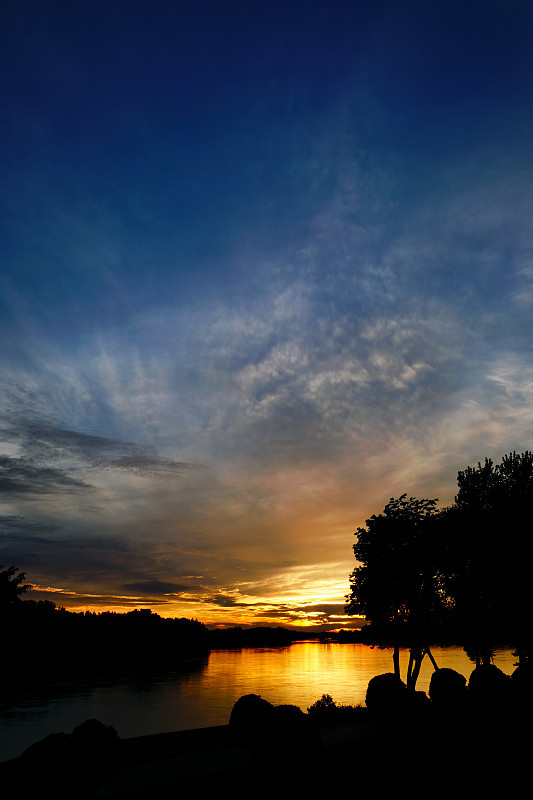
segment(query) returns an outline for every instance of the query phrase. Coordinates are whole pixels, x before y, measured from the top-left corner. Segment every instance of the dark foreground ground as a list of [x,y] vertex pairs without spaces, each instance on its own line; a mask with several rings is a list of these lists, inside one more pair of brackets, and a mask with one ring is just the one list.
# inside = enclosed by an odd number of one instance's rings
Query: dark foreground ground
[[[460,731],[435,738],[433,732],[422,729],[403,734],[401,721],[392,729],[385,729],[368,715],[362,714],[356,719],[319,724],[317,731],[317,746],[307,753],[298,751],[298,745],[278,747],[276,741],[258,744],[236,735],[226,726],[121,740],[112,766],[98,774],[91,770],[63,768],[56,763],[51,769],[31,768],[20,759],[0,763],[0,794],[8,799],[33,793],[74,800],[98,797],[113,800],[154,800],[161,798],[213,798],[224,800],[328,797],[342,793],[342,797],[364,797],[371,792],[381,797],[391,792],[436,798],[470,794],[476,797],[518,796],[529,783],[531,769],[530,750],[526,743],[518,750],[487,730]],[[524,743],[531,732],[527,731],[512,734]]]

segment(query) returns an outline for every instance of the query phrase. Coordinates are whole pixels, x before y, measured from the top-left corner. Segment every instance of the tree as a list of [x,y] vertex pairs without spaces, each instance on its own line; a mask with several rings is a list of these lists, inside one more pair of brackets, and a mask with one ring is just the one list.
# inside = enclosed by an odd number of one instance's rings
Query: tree
[[503,456],[501,464],[494,464],[491,459],[486,458],[483,467],[479,461],[476,468],[470,467],[458,472],[458,480],[459,491],[455,499],[457,505],[460,509],[481,512],[493,512],[502,505],[511,505],[516,508],[525,504],[530,504],[533,497],[533,454],[530,450],[520,454],[514,452]]
[[20,601],[19,595],[24,593],[30,586],[24,582],[26,576],[24,572],[19,572],[15,566],[4,568],[4,564],[0,564],[0,608],[5,608]]
[[513,646],[517,646],[522,659],[527,658],[531,647],[527,633],[530,627],[528,609],[530,601],[529,526],[533,502],[533,453],[529,451],[520,454],[514,452],[503,456],[500,465],[488,459],[474,467],[468,467],[458,473],[458,492],[455,499],[455,506],[450,510],[447,528],[447,546],[442,566],[447,590],[454,602],[456,621],[468,653],[478,663],[490,663],[495,645],[507,639]]
[[399,648],[401,641],[410,641],[410,659],[407,677],[408,688],[414,689],[425,652],[431,657],[426,639],[428,629],[446,605],[438,565],[435,524],[439,515],[436,506],[437,500],[409,498],[405,494],[397,499],[391,498],[383,513],[366,520],[366,527],[356,530],[357,541],[353,548],[358,564],[350,576],[351,591],[347,598],[346,613],[363,614],[381,639],[393,642],[394,672],[400,677]]

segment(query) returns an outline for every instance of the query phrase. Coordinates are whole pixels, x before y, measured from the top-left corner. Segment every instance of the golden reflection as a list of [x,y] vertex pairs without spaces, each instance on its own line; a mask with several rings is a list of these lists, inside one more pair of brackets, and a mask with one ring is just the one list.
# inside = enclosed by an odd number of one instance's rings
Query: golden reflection
[[[252,648],[235,651],[213,651],[205,671],[210,686],[219,686],[221,704],[228,698],[236,699],[244,694],[255,692],[274,704],[294,704],[305,710],[325,693],[330,694],[338,705],[363,705],[369,680],[376,675],[390,672],[392,668],[392,650],[372,648],[367,645],[308,642],[303,641],[284,648]],[[475,667],[461,647],[436,647],[431,649],[439,667],[451,667],[467,677]],[[427,693],[434,668],[428,658],[423,663],[416,688]],[[513,671],[514,658],[510,649],[496,652],[495,663],[508,675]],[[402,674],[406,673],[409,651],[401,649],[400,656]]]

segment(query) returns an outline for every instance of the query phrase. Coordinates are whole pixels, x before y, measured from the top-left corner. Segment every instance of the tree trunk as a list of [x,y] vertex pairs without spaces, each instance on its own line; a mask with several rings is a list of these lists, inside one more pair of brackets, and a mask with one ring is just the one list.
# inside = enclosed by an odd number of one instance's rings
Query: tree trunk
[[400,661],[399,646],[395,643],[393,651],[393,659],[394,673],[397,677],[401,678],[400,671]]
[[439,668],[428,646],[427,648],[426,646],[425,651],[430,659],[435,670],[436,672]]
[[410,656],[407,677],[407,688],[414,692],[419,674],[424,655],[426,651],[422,648],[412,648],[410,651]]
[[411,677],[411,685],[410,687],[414,693],[416,684],[425,652],[423,649],[416,652],[413,671]]
[[413,649],[410,650],[406,681],[407,687],[409,689],[411,688],[412,676],[413,666],[415,661]]
[[491,665],[492,661],[493,651],[491,650],[485,650],[482,655],[482,666],[487,667]]

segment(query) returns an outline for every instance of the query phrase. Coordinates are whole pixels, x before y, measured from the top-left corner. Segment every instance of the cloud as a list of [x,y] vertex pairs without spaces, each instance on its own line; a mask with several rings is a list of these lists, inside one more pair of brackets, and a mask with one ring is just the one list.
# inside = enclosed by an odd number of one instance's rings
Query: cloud
[[19,412],[14,420],[12,414],[2,426],[2,433],[8,440],[17,442],[25,455],[35,458],[61,458],[66,455],[75,456],[80,459],[93,459],[103,452],[114,451],[131,448],[132,444],[100,436],[90,435],[67,429],[51,422],[35,420],[35,413],[25,415]]
[[28,494],[41,495],[62,492],[77,489],[87,489],[89,485],[85,482],[68,476],[63,470],[52,467],[40,466],[25,458],[14,458],[7,456],[0,456],[0,492],[5,496],[30,495]]
[[115,459],[95,461],[94,467],[98,469],[115,469],[122,470],[146,477],[159,477],[180,475],[186,470],[204,468],[203,465],[193,464],[182,462],[177,462],[167,459],[158,458],[142,452],[138,452]]
[[[32,583],[31,590],[27,596],[30,599],[48,599],[60,606],[64,604],[74,611],[78,606],[102,607],[105,609],[112,607],[125,607],[138,608],[145,599],[138,596],[133,596],[97,594],[92,594],[73,591],[51,586],[43,586]],[[157,599],[151,598],[149,602],[152,605],[166,605],[166,601],[162,599]]]
[[255,609],[255,614],[260,618],[267,618],[271,620],[277,620],[280,624],[303,626],[319,630],[329,630],[340,627],[359,628],[365,624],[362,617],[349,616],[343,613],[343,605],[329,604],[305,606],[295,606],[283,604],[274,604],[266,607],[258,605]]
[[236,589],[231,591],[222,591],[206,594],[202,598],[202,602],[224,608],[246,608],[255,605],[251,602],[245,602],[239,590]]
[[[62,525],[62,536],[19,540],[16,560],[79,581],[80,588],[100,579],[109,594],[126,582],[148,596],[162,597],[150,580],[173,587],[167,594],[184,592],[181,603],[201,603],[205,609],[265,610],[254,597],[231,593],[241,578],[272,580],[269,592],[297,600],[305,591],[310,601],[325,581],[321,567],[311,582],[301,569],[287,578],[286,571],[309,557],[334,562],[337,579],[332,594],[344,595],[351,563],[351,532],[392,495],[430,486],[430,496],[440,496],[445,475],[452,496],[458,455],[485,431],[486,412],[501,389],[503,372],[491,370],[489,362],[478,362],[475,375],[466,373],[470,355],[465,345],[463,321],[453,308],[423,297],[385,311],[381,304],[352,313],[331,307],[320,286],[311,283],[302,290],[296,281],[293,291],[277,283],[249,306],[200,304],[192,311],[177,307],[145,312],[136,319],[144,347],[127,347],[129,332],[117,329],[108,335],[103,351],[99,339],[88,339],[79,352],[59,358],[57,372],[27,374],[28,392],[4,413],[1,438],[14,449],[9,457],[56,472],[84,486],[84,504],[70,502],[67,488],[56,507],[41,505],[41,525]],[[468,407],[468,383],[484,374],[499,375],[498,390],[477,396],[476,414],[467,413],[461,425],[458,410]],[[206,590],[182,585],[180,574],[204,574]],[[50,415],[39,403],[39,380],[48,387]],[[332,275],[330,281],[356,289],[358,279]],[[318,614],[320,609],[297,611],[286,608],[284,614]],[[25,514],[21,493],[12,512]],[[145,444],[135,442],[135,430],[147,438]],[[84,432],[105,429],[106,436]],[[505,378],[507,388],[518,373]],[[228,593],[212,589],[226,584]]]
[[[203,609],[298,616],[331,613],[317,600],[344,594],[351,562],[351,532],[392,495],[407,493],[452,499],[457,469],[493,453],[520,446],[531,433],[531,365],[526,346],[517,356],[514,346],[529,342],[528,299],[531,290],[530,245],[524,226],[529,200],[516,218],[500,206],[496,165],[480,189],[471,189],[464,163],[443,182],[420,181],[413,195],[401,183],[411,181],[404,163],[357,149],[354,137],[341,137],[339,119],[333,140],[308,141],[310,163],[324,165],[331,188],[290,243],[244,247],[243,255],[219,256],[236,281],[230,292],[217,285],[180,292],[158,290],[144,303],[125,290],[123,315],[65,338],[22,336],[27,358],[5,372],[11,383],[11,404],[2,410],[4,520],[27,515],[34,529],[6,521],[2,541],[29,564],[75,580],[85,588],[99,579],[110,597],[116,587],[127,586],[148,596],[179,595],[182,603],[202,603]],[[503,284],[499,283],[513,225],[521,229]],[[180,575],[204,574],[205,587],[183,585]],[[523,178],[506,187],[510,198],[514,186],[528,197]],[[316,575],[296,567],[314,560]],[[274,605],[283,596],[303,606]]]
[[143,447],[134,443],[113,438],[91,435],[68,429],[47,421],[35,421],[35,413],[25,416],[19,413],[16,420],[11,419],[3,423],[0,432],[6,440],[17,443],[24,455],[34,461],[60,461],[73,458],[80,466],[95,469],[113,469],[127,471],[143,476],[177,475],[184,470],[198,468],[199,465],[180,462],[158,457],[153,448]]
[[123,584],[121,588],[131,591],[135,591],[142,594],[157,595],[179,594],[185,592],[199,591],[202,587],[195,585],[185,585],[169,582],[161,581],[157,579],[147,579]]
[[324,615],[338,615],[339,613],[344,611],[344,604],[334,603],[324,603],[318,604],[302,605],[298,607],[298,610],[305,613],[312,613]]
[[[57,532],[60,528],[60,525],[48,524],[38,521],[28,519],[23,516],[13,515],[0,515],[0,531],[5,531],[47,533]],[[14,533],[15,536],[20,534]]]

